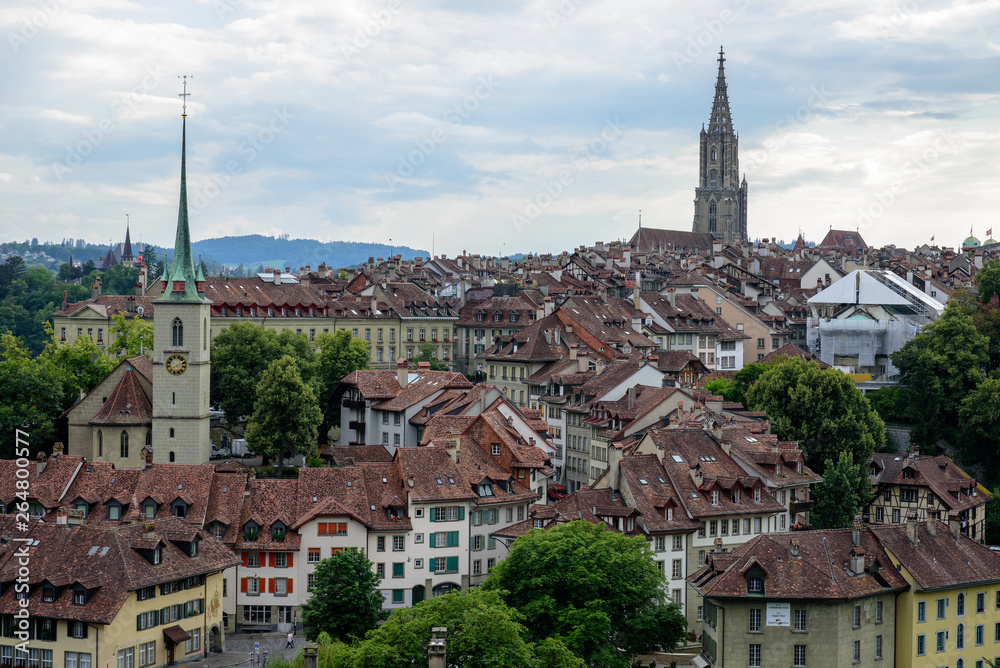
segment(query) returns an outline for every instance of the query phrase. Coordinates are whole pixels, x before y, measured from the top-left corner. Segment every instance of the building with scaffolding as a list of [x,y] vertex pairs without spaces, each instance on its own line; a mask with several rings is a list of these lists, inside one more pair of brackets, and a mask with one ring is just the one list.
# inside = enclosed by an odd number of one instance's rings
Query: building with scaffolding
[[923,326],[940,316],[945,306],[890,271],[861,269],[855,271],[808,299],[811,315],[807,320],[806,344],[822,361],[852,375],[861,389],[873,389],[888,384],[898,383],[899,372],[892,364],[890,356],[918,333]]

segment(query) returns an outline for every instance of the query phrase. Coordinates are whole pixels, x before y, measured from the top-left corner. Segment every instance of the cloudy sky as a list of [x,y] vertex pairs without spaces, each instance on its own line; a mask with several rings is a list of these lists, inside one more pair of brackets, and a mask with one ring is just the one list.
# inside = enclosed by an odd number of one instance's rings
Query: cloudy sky
[[699,133],[713,102],[719,45],[725,45],[729,96],[749,189],[750,236],[819,240],[828,228],[859,229],[872,244],[961,243],[971,226],[982,240],[990,227],[1000,237],[1000,99],[1000,0],[711,0],[696,3],[673,0],[345,0],[334,2],[271,0],[8,0],[0,5],[2,63],[0,110],[0,239],[119,241],[129,214],[133,236],[160,245],[173,245],[179,172],[181,74],[189,74],[188,175],[194,239],[249,233],[390,243],[446,253],[552,252],[633,235],[640,209],[644,226],[691,229]]

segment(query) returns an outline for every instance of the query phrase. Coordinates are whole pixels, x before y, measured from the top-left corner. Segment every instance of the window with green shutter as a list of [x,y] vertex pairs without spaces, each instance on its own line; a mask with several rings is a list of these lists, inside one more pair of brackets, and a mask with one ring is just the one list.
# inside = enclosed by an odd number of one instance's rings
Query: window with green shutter
[[429,547],[434,548],[438,547],[437,546],[437,542],[436,540],[437,534],[433,532],[429,534]]
[[430,516],[429,518],[431,522],[436,522],[437,520],[437,508],[431,506],[430,511]]
[[446,570],[449,572],[458,572],[458,555],[453,557],[446,557]]
[[400,562],[393,563],[392,574],[393,578],[402,578],[405,576],[404,569],[404,563]]
[[459,543],[459,532],[457,531],[447,532],[447,547],[458,547]]

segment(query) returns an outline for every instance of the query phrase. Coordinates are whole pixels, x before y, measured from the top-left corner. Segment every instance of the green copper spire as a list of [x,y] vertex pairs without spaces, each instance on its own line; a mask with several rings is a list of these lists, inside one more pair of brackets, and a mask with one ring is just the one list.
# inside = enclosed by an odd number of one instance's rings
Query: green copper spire
[[166,272],[165,287],[160,299],[172,301],[205,301],[203,294],[204,277],[200,271],[200,266],[197,272],[192,257],[186,186],[186,95],[186,78],[184,84],[184,93],[180,94],[184,99],[184,113],[182,113],[182,145],[179,208],[173,259],[170,269]]

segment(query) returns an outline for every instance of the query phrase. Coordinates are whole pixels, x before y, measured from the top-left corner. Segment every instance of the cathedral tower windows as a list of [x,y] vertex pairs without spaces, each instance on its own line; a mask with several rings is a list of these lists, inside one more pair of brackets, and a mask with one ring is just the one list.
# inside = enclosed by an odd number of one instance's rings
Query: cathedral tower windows
[[172,343],[173,347],[183,347],[183,324],[179,318],[174,318],[172,325]]
[[122,430],[120,438],[120,455],[122,459],[127,459],[129,455],[129,436],[127,430]]

